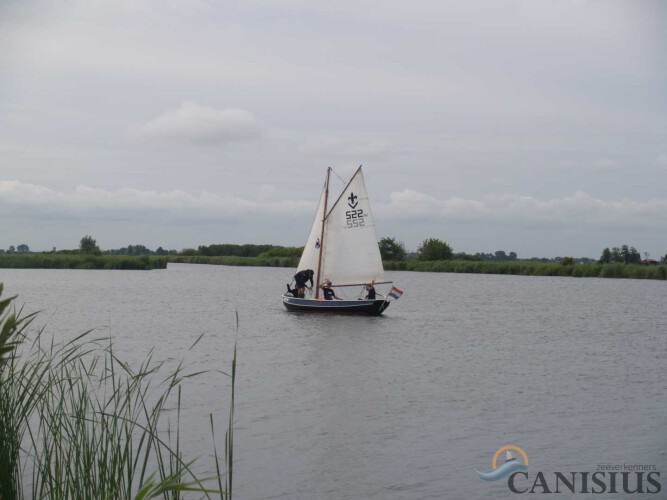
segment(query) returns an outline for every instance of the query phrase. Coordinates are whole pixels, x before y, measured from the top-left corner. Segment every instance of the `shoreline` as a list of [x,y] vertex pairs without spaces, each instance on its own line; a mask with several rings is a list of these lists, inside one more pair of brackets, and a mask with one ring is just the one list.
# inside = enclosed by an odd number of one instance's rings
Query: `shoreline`
[[32,253],[28,254],[0,254],[0,268],[7,269],[11,268],[18,269],[70,269],[93,270],[141,270],[166,269],[168,259],[164,256],[144,255],[139,256],[121,255],[61,254],[41,253]]
[[[581,278],[591,277],[600,278],[639,279],[667,280],[667,265],[662,264],[658,265],[625,264],[617,263],[607,264],[591,263],[564,265],[558,262],[510,261],[472,261],[466,260],[422,261],[412,259],[403,261],[389,261],[383,262],[385,270],[392,271],[435,272],[451,273],[496,274],[530,276],[559,276]],[[208,257],[204,256],[169,256],[169,262],[180,263],[238,266],[273,267],[286,267],[297,268],[298,259],[286,257],[247,257],[225,256]]]
[[[414,259],[401,261],[387,261],[383,263],[386,271],[400,271],[515,275],[528,276],[557,276],[581,278],[591,277],[600,278],[667,280],[667,264],[651,265],[614,263],[610,264],[588,263],[565,265],[558,262],[510,261],[477,261],[463,260],[421,261]],[[78,255],[74,254],[56,255],[55,254],[0,254],[0,268],[45,269],[83,269],[138,270],[165,269],[168,263],[179,263],[236,266],[296,268],[300,259],[293,257],[274,257],[262,256],[252,257],[230,256],[163,256],[145,255],[139,256],[117,255]]]

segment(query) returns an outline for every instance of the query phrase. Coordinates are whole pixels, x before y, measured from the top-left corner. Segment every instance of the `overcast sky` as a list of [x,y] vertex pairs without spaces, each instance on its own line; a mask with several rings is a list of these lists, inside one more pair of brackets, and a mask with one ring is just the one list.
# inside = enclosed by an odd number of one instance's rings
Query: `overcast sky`
[[26,243],[34,250],[76,247],[83,234],[92,234],[103,249],[139,244],[179,249],[220,242],[304,245],[328,165],[345,179],[362,163],[380,236],[394,236],[413,251],[425,237],[447,240],[459,252],[516,251],[520,257],[568,255],[598,257],[605,246],[632,245],[656,258],[667,253],[667,1],[469,1],[269,0],[229,1],[183,0],[0,0],[0,248]]

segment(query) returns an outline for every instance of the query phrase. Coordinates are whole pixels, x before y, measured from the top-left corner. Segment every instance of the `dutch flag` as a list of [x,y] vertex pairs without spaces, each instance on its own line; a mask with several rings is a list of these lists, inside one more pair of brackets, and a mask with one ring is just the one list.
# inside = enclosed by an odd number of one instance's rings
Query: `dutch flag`
[[403,291],[398,288],[394,286],[392,286],[392,287],[389,293],[388,292],[388,297],[391,297],[397,300],[402,296],[403,292]]

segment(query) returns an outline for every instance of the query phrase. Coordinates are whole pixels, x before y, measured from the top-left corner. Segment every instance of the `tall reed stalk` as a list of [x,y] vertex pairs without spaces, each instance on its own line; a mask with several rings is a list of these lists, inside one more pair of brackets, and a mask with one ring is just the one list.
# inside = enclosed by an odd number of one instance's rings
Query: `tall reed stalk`
[[[0,500],[31,498],[122,499],[166,498],[177,499],[192,493],[206,497],[231,498],[232,486],[233,405],[236,362],[236,346],[232,363],[232,397],[225,445],[224,466],[220,463],[214,443],[213,456],[217,476],[201,478],[194,470],[194,460],[184,460],[180,434],[181,384],[186,379],[203,373],[186,374],[181,363],[164,377],[166,367],[148,356],[135,370],[118,358],[109,339],[91,339],[90,331],[62,345],[46,340],[41,331],[31,341],[25,331],[33,316],[20,317],[20,312],[1,316],[0,343]],[[164,412],[175,404],[176,426],[162,422]],[[0,315],[11,304],[12,297],[0,303]],[[214,437],[213,415],[210,415],[211,431]]]

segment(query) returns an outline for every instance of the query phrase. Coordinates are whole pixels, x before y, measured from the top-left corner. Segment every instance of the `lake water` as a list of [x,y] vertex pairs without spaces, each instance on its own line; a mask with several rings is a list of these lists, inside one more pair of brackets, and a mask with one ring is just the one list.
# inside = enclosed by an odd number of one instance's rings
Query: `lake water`
[[[130,271],[0,270],[6,296],[18,293],[27,311],[42,310],[37,322],[58,337],[69,338],[93,327],[114,339],[118,355],[135,363],[152,350],[156,359],[183,359],[192,370],[210,369],[212,374],[190,380],[184,389],[186,455],[206,459],[212,448],[207,414],[214,413],[221,436],[227,422],[229,379],[215,370],[229,371],[239,314],[234,481],[237,499],[329,499],[518,498],[508,490],[507,480],[484,482],[475,471],[490,472],[494,451],[509,443],[523,448],[529,457],[530,485],[539,470],[552,482],[553,471],[596,471],[597,464],[649,464],[662,472],[662,493],[648,498],[666,498],[667,486],[667,283],[656,281],[503,276],[397,272],[388,274],[406,294],[380,317],[319,316],[285,312],[280,297],[293,271],[286,269],[183,265],[170,264],[167,270],[144,272]],[[189,347],[202,333],[205,337],[190,351]]]

